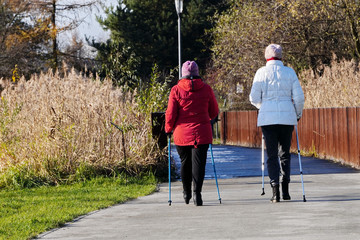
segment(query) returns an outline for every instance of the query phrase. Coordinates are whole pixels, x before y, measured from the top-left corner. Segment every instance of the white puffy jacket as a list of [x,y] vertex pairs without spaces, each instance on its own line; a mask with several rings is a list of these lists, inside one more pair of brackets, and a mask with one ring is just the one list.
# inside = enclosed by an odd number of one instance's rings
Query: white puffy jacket
[[282,61],[276,60],[271,60],[266,63],[266,65],[258,70],[255,75],[250,95],[250,102],[259,109],[258,121],[257,125],[262,126],[278,124],[283,125],[297,125],[297,119],[301,118],[304,105],[304,94],[296,74],[293,69],[283,65]]

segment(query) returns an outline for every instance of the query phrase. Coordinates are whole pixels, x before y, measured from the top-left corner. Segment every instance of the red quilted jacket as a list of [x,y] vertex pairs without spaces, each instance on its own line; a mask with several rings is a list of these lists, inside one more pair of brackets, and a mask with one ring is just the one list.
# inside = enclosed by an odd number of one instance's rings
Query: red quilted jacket
[[212,143],[212,132],[210,120],[215,118],[219,112],[218,105],[214,93],[210,86],[206,84],[200,79],[181,79],[171,90],[168,105],[165,116],[165,132],[169,133],[169,132],[173,131],[174,141],[175,145],[184,146],[203,144],[208,144]]

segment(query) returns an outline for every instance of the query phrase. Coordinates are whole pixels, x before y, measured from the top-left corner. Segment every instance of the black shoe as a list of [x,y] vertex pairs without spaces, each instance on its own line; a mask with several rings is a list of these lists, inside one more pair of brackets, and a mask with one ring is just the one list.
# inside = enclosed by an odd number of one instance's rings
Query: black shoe
[[191,192],[183,191],[183,196],[186,204],[189,204],[189,202],[192,196],[191,197]]
[[198,206],[202,206],[203,204],[202,197],[200,192],[194,192],[193,201],[194,199],[194,205]]
[[269,200],[274,203],[279,202],[280,202],[280,195],[279,184],[274,184],[276,185],[272,185],[273,196],[271,196],[273,197]]
[[291,198],[289,194],[289,183],[282,183],[282,192],[283,200],[291,200]]

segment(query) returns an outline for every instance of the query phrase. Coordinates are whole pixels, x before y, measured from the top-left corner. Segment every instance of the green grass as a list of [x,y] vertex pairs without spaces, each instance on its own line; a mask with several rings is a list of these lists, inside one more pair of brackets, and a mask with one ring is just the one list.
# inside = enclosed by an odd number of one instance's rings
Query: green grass
[[34,237],[43,232],[61,226],[77,217],[98,209],[104,208],[118,203],[122,203],[128,200],[149,194],[156,190],[156,180],[154,176],[147,176],[140,178],[129,178],[126,182],[124,178],[97,178],[86,182],[54,187],[42,187],[29,189],[13,190],[0,190],[0,239],[28,239]]
[[222,144],[222,142],[220,138],[214,138],[213,141],[213,145],[218,145]]

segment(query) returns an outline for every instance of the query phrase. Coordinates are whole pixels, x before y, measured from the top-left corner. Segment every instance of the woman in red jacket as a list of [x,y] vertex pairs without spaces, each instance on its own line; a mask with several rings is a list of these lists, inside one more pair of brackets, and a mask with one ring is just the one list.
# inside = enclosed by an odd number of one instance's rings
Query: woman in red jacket
[[194,194],[193,198],[195,206],[200,206],[203,204],[201,192],[205,174],[205,168],[208,148],[212,141],[212,130],[210,121],[218,115],[219,111],[217,102],[214,93],[210,86],[203,82],[199,75],[198,65],[193,61],[186,61],[182,67],[182,77],[172,89],[169,98],[168,107],[166,111],[165,120],[165,132],[170,133],[173,131],[175,145],[178,153],[181,159],[181,175],[183,186],[183,194],[186,205],[191,200],[191,187],[192,181]]

